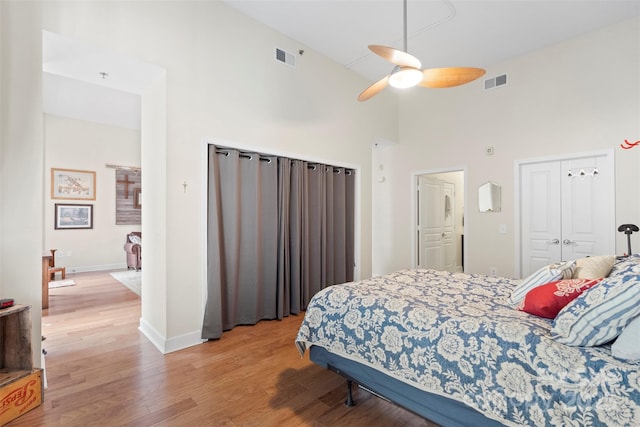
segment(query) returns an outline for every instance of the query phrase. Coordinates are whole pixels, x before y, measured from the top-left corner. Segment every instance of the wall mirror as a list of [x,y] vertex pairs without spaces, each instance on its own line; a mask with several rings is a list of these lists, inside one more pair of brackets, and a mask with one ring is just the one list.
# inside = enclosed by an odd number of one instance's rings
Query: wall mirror
[[479,208],[480,212],[501,212],[501,188],[499,185],[489,182],[487,182],[479,187],[478,197],[479,199]]

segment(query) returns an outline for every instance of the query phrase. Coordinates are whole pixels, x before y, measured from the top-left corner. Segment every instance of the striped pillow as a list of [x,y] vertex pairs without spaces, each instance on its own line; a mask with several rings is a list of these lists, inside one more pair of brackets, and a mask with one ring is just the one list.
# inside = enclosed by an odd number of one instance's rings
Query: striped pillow
[[626,257],[620,259],[615,262],[611,271],[608,277],[627,274],[633,273],[634,274],[640,274],[640,254],[633,254],[633,255]]
[[617,337],[632,319],[640,314],[640,274],[627,274],[606,278],[598,285],[586,291],[562,309],[554,319],[551,331],[552,338],[561,343],[572,346],[595,346],[606,343]]
[[512,292],[509,301],[509,303],[515,306],[520,305],[529,291],[539,286],[550,282],[572,278],[575,269],[576,261],[567,261],[553,264],[543,267],[523,280]]

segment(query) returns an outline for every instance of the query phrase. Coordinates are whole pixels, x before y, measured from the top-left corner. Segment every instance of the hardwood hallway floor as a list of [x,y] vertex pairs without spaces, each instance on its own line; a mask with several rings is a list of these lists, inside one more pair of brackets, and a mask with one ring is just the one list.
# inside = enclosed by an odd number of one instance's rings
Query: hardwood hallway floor
[[51,289],[49,309],[43,312],[43,330],[48,384],[43,405],[15,420],[8,426],[266,426],[435,426],[411,413],[360,390],[356,390],[357,407],[349,408],[344,405],[346,385],[342,378],[310,362],[307,355],[301,359],[293,342],[302,317],[292,316],[280,321],[264,321],[254,326],[238,327],[224,334],[221,339],[165,355],[161,354],[137,329],[141,312],[139,297],[105,272],[67,275],[76,282],[76,286]]

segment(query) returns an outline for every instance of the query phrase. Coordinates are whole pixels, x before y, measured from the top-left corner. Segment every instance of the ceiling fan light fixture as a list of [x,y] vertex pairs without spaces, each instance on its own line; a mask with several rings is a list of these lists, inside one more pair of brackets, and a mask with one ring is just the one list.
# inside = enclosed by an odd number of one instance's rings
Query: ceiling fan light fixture
[[395,65],[393,72],[366,88],[357,98],[360,102],[368,100],[389,86],[402,89],[413,87],[417,85],[432,88],[441,88],[459,86],[475,80],[485,74],[485,69],[465,67],[432,68],[423,70],[420,61],[415,57],[407,52],[407,0],[403,0],[403,50],[374,44],[367,46],[372,52]]
[[417,85],[421,82],[423,78],[423,74],[422,70],[412,67],[408,67],[396,66],[392,72],[389,77],[389,84],[393,87],[402,89],[407,88],[413,87]]

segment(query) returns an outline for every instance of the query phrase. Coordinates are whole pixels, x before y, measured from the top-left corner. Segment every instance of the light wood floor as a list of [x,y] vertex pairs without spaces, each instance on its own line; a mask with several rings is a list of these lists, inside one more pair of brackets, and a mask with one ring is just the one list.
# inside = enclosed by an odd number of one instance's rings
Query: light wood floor
[[163,356],[138,330],[140,311],[140,298],[105,272],[69,275],[78,285],[50,290],[50,306],[43,314],[43,330],[48,384],[44,404],[12,422],[8,426],[265,426],[436,426],[411,413],[360,390],[354,393],[358,405],[351,409],[344,405],[346,385],[341,377],[310,362],[307,355],[301,359],[293,343],[302,316],[292,316],[281,321],[264,321],[254,326],[238,327],[224,334],[221,339]]

